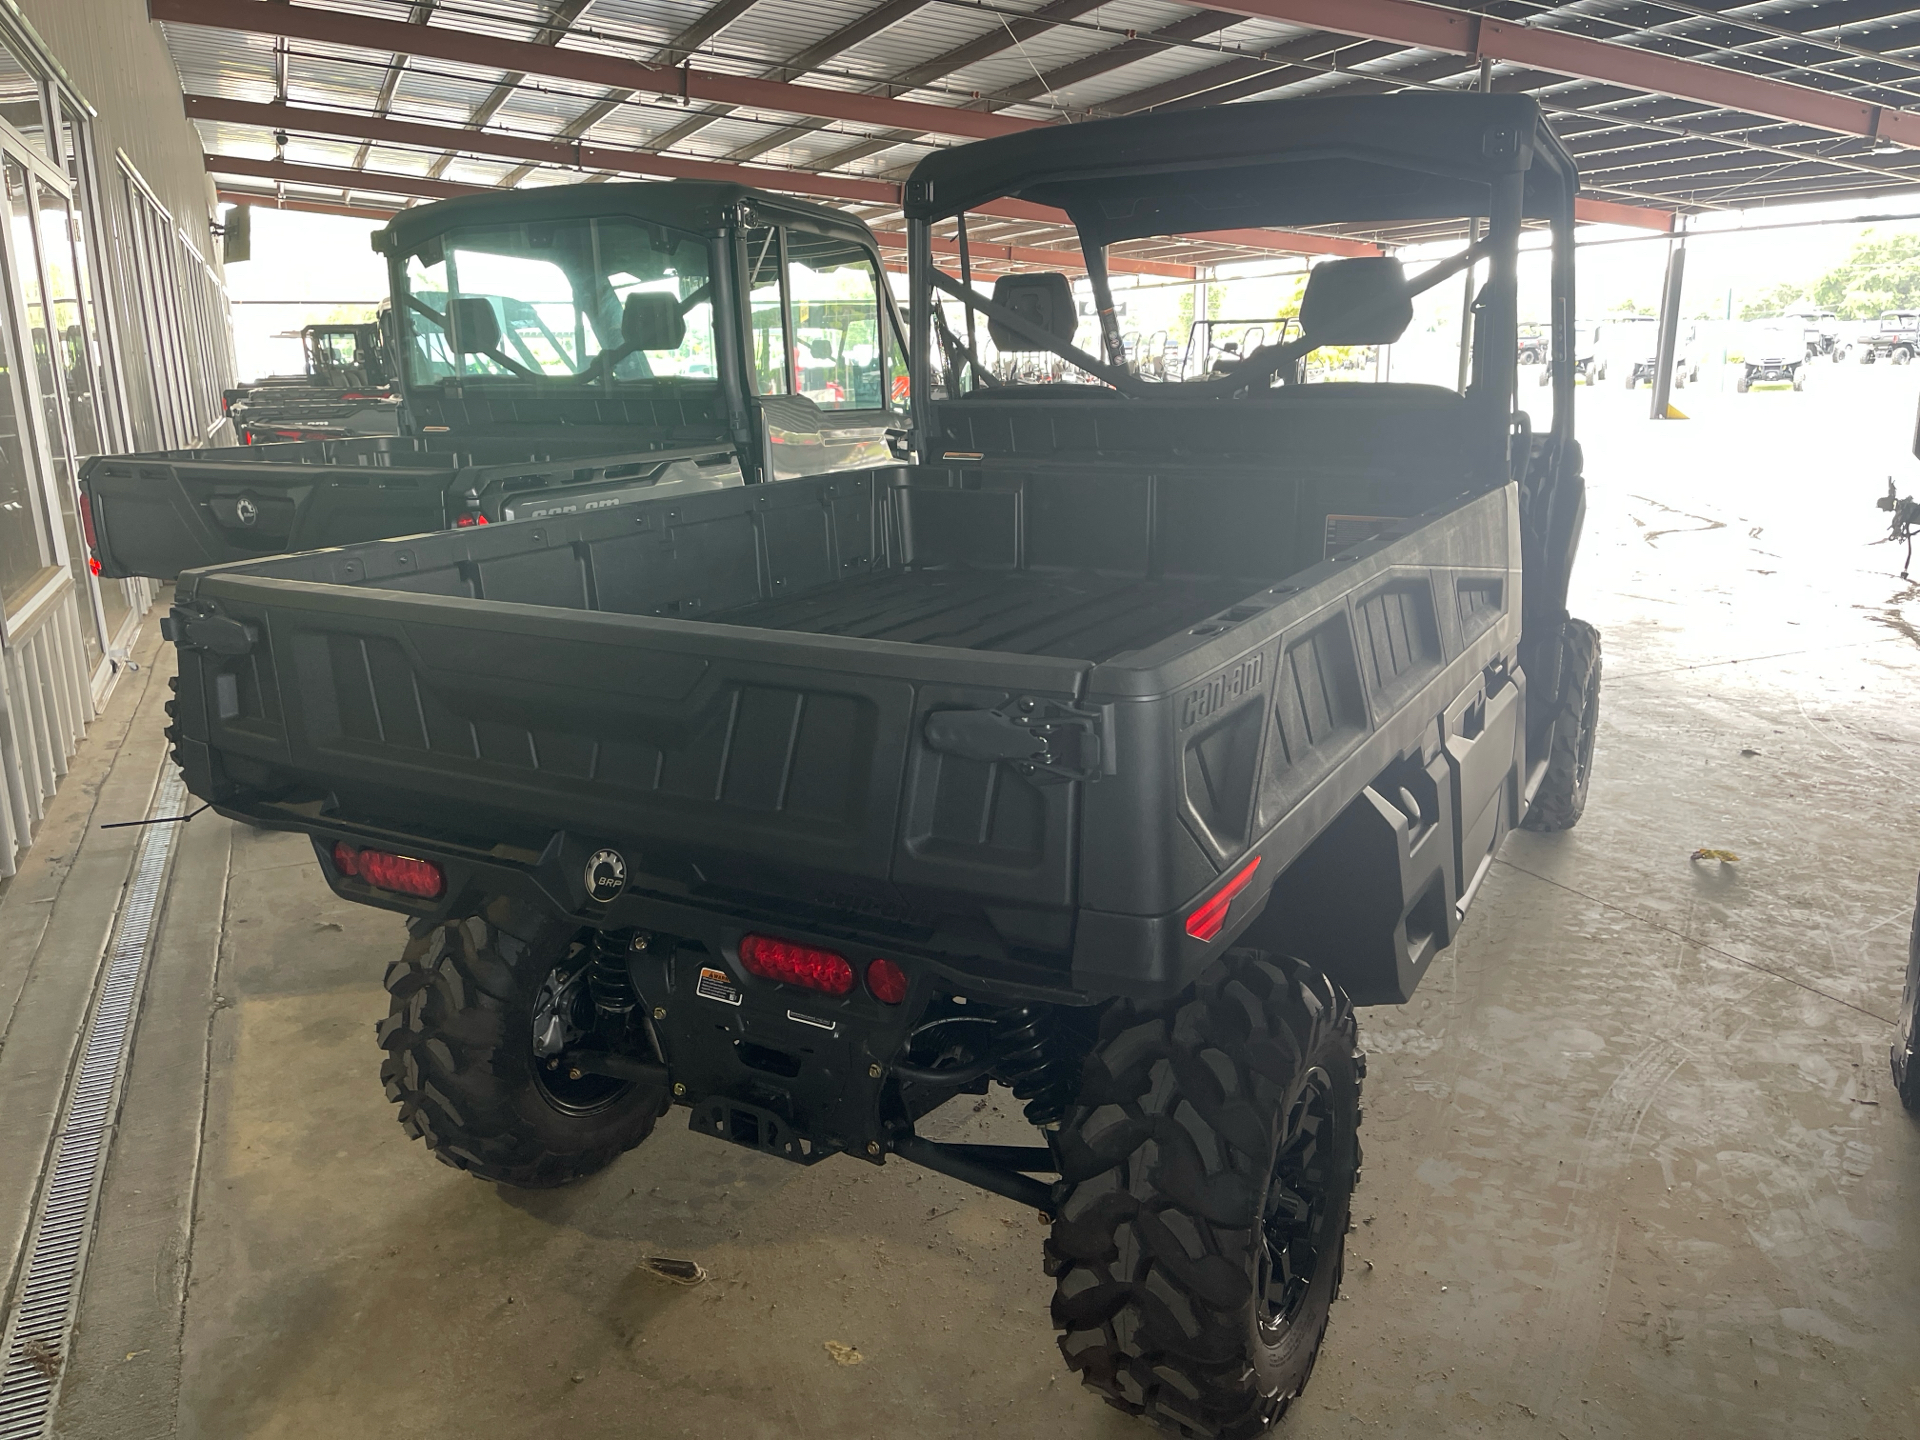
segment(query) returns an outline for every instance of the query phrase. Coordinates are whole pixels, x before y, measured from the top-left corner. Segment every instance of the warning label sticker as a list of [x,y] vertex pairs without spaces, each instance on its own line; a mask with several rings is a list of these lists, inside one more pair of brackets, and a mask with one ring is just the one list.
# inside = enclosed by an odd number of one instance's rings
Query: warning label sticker
[[743,995],[727,971],[711,967],[702,967],[696,989],[697,995],[702,998],[736,1006],[742,1005]]

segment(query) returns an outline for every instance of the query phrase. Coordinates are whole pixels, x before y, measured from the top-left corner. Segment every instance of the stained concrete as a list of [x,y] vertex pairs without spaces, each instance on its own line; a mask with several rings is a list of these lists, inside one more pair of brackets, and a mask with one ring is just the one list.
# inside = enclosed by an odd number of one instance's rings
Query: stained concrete
[[[1366,1011],[1368,1156],[1342,1298],[1317,1373],[1282,1435],[1906,1436],[1920,1424],[1920,1126],[1897,1106],[1885,1066],[1919,850],[1920,590],[1895,578],[1871,502],[1889,473],[1910,477],[1911,371],[1821,372],[1806,395],[1685,392],[1690,422],[1644,423],[1644,393],[1581,392],[1592,499],[1573,607],[1604,627],[1608,678],[1593,800],[1578,830],[1511,840],[1461,934],[1406,1009]],[[1078,1391],[1053,1350],[1035,1216],[911,1166],[835,1160],[807,1170],[690,1135],[680,1112],[607,1172],[561,1194],[515,1194],[439,1167],[395,1125],[376,1079],[380,970],[402,944],[397,920],[332,898],[304,841],[209,823],[180,858],[133,1077],[192,1110],[194,1035],[206,1044],[205,1128],[185,1166],[173,1142],[117,1150],[109,1197],[154,1184],[193,1203],[185,1305],[172,1304],[172,1262],[107,1257],[120,1211],[107,1207],[58,1434],[118,1437],[134,1393],[150,1398],[140,1434],[187,1436],[566,1435],[1135,1437],[1150,1433]],[[1021,1138],[999,1091],[940,1114],[948,1136]],[[712,1279],[686,1289],[647,1276],[639,1262],[656,1252],[699,1259]],[[192,1130],[183,1113],[144,1121],[169,1138]],[[151,1291],[132,1330],[122,1306],[139,1281]],[[180,1358],[171,1378],[142,1364],[170,1345]],[[1689,860],[1699,846],[1736,852],[1735,864]],[[854,1346],[860,1363],[837,1364],[825,1342]]]

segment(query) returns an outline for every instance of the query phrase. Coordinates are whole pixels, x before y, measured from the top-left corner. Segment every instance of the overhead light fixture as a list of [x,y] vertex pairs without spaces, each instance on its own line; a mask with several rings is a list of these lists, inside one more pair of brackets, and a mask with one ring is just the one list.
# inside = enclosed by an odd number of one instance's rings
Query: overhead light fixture
[[1877,156],[1888,156],[1902,153],[1906,147],[1894,141],[1884,139],[1876,141],[1871,148],[1870,154]]

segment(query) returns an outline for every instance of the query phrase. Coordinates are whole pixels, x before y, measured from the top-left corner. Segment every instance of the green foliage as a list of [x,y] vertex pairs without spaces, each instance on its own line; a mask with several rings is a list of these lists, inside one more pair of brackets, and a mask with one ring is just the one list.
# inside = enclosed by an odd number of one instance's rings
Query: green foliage
[[1614,314],[1650,316],[1654,315],[1658,312],[1652,307],[1636,299],[1627,299],[1614,304],[1608,313]]
[[1806,295],[1806,287],[1796,282],[1782,282],[1764,291],[1740,307],[1739,318],[1743,320],[1766,318],[1780,315]]
[[1902,232],[1883,234],[1870,230],[1863,233],[1846,261],[1826,273],[1806,293],[1812,301],[1849,319],[1869,319],[1888,309],[1920,308],[1920,233]]

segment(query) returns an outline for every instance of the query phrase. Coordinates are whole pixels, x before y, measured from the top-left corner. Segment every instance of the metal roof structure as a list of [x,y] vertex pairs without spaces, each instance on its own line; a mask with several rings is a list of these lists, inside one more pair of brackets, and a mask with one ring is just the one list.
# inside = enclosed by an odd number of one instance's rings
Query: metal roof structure
[[[480,188],[647,176],[730,180],[835,203],[864,217],[889,244],[898,231],[900,181],[930,150],[982,137],[1093,118],[1297,95],[1488,88],[1534,95],[1582,169],[1581,218],[1669,230],[1677,214],[1815,200],[1884,198],[1920,184],[1920,5],[1911,0],[1499,0],[1478,5],[1391,0],[405,0],[148,0],[178,64],[185,99],[223,192],[234,199],[371,213]],[[1115,271],[1170,275],[1271,253],[1356,253],[1361,242],[1412,238],[1381,233],[1234,232],[1115,246]],[[1058,215],[1005,205],[974,217],[968,236],[982,269],[1073,264],[1073,237]]]

